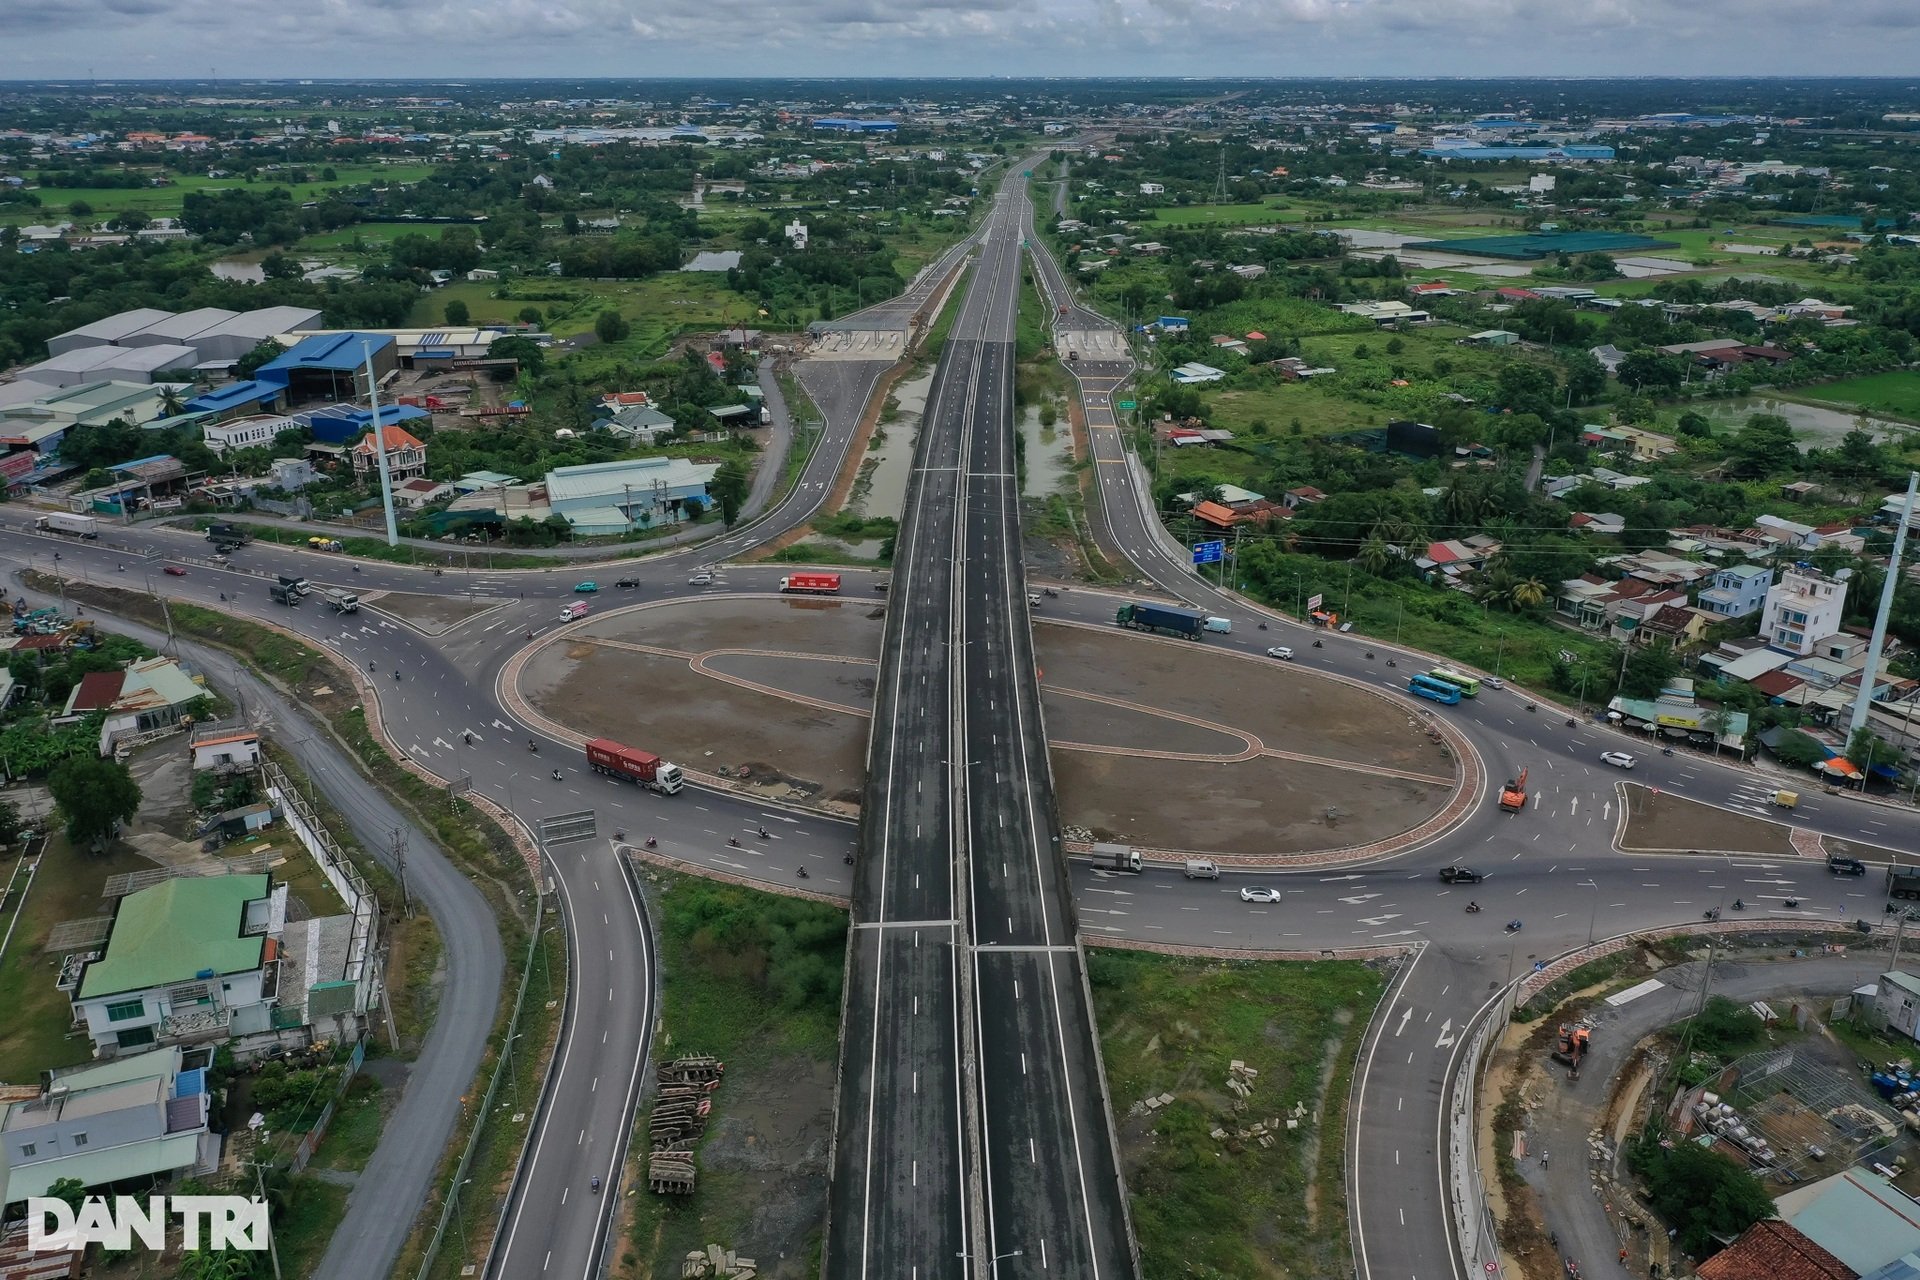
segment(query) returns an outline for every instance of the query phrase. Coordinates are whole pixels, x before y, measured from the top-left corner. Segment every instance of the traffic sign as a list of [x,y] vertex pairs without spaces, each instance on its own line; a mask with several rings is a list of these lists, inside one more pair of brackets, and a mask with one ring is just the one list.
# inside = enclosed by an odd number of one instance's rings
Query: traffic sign
[[1320,593],[1308,598],[1306,604],[1306,608],[1309,613],[1319,611],[1323,602],[1323,597]]
[[566,842],[594,838],[596,828],[595,811],[587,810],[562,814],[540,820],[537,824],[538,832],[542,842],[549,845]]
[[1131,411],[1137,409],[1137,402],[1132,400],[1124,400],[1116,403],[1119,410],[1126,411]]
[[1201,565],[1223,562],[1225,554],[1225,542],[1218,540],[1193,544],[1192,550],[1194,565]]

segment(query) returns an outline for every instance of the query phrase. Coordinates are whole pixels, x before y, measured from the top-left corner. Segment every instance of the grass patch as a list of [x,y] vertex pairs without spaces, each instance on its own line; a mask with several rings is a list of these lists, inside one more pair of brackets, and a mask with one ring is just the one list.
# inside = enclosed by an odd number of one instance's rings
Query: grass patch
[[359,1170],[365,1167],[379,1141],[388,1101],[379,1082],[363,1072],[356,1076],[340,1100],[324,1137],[309,1167],[339,1170]]
[[[1348,1255],[1346,1207],[1342,1190],[1346,1086],[1355,1052],[1384,986],[1384,976],[1361,962],[1283,963],[1215,962],[1124,951],[1091,950],[1088,974],[1121,1136],[1122,1155],[1145,1275],[1252,1278],[1343,1273]],[[1259,1072],[1243,1110],[1225,1086],[1230,1062],[1236,1058]],[[1280,1120],[1271,1148],[1233,1137],[1240,1129]],[[1176,1100],[1154,1112],[1132,1113],[1135,1103],[1167,1092]],[[1298,1103],[1307,1109],[1298,1129],[1288,1131],[1284,1122]],[[1209,1136],[1216,1127],[1229,1131],[1226,1142]]]
[[1270,222],[1276,219],[1296,215],[1301,211],[1289,209],[1284,204],[1260,203],[1181,206],[1154,209],[1151,221],[1158,224],[1182,226],[1213,225],[1235,226]]
[[272,1231],[283,1275],[290,1278],[310,1275],[317,1266],[345,1212],[349,1189],[303,1174],[290,1181],[282,1205],[273,1218]]
[[[657,925],[661,980],[660,1034],[654,1050],[657,1060],[694,1052],[724,1058],[728,1072],[714,1099],[716,1120],[747,1098],[783,1098],[787,1081],[803,1076],[823,1084],[794,1105],[830,1113],[848,915],[835,907],[649,870],[649,896]],[[761,1242],[746,1237],[749,1224],[769,1201],[805,1192],[824,1210],[825,1151],[808,1156],[819,1167],[782,1172],[806,1187],[781,1186],[779,1174],[702,1166],[696,1192],[688,1197],[659,1197],[642,1190],[631,1199],[627,1242],[615,1274],[629,1277],[674,1276],[685,1253],[717,1241],[759,1258],[765,1275],[779,1268]],[[646,1114],[637,1120],[635,1150],[643,1186]],[[711,1123],[702,1149],[714,1142]],[[813,1249],[818,1249],[818,1225],[813,1226]]]
[[860,557],[835,544],[810,540],[806,540],[782,548],[765,557],[767,562],[852,567],[874,567],[889,564],[890,560],[874,557]]
[[[215,193],[226,190],[247,190],[262,195],[277,187],[289,190],[294,205],[321,198],[331,189],[359,185],[385,185],[417,181],[429,175],[433,166],[425,163],[334,165],[335,181],[296,183],[276,181],[270,172],[252,183],[239,178],[212,179],[203,175],[165,174],[172,181],[164,187],[106,188],[29,188],[41,200],[41,206],[0,205],[0,224],[52,223],[68,218],[68,208],[74,200],[84,201],[94,211],[79,221],[90,223],[104,221],[125,210],[139,210],[153,217],[179,217],[188,192]],[[323,166],[302,164],[302,168],[317,176]],[[151,170],[156,176],[164,172],[155,165]]]
[[1862,411],[1920,420],[1920,371],[1891,371],[1798,390],[1798,394],[1810,399],[1833,403]]
[[[46,1069],[84,1064],[91,1058],[91,1041],[83,1034],[68,1035],[73,1016],[68,995],[55,987],[60,956],[43,950],[50,932],[60,922],[103,914],[107,905],[100,896],[107,878],[115,874],[152,869],[154,864],[118,842],[98,857],[79,854],[57,830],[48,840],[6,953],[0,959],[0,1041],[0,1083],[33,1084]],[[15,871],[11,857],[0,872],[0,885]],[[15,884],[16,904],[27,878],[23,867]]]

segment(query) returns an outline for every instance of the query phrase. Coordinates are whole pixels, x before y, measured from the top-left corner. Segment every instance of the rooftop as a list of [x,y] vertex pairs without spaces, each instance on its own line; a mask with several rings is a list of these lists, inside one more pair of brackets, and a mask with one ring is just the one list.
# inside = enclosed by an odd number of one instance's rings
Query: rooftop
[[367,350],[381,351],[393,345],[395,339],[383,334],[360,332],[341,332],[316,335],[304,338],[275,359],[260,367],[258,373],[298,370],[321,370],[340,373],[354,373],[366,364]]
[[1787,1223],[1776,1219],[1758,1221],[1729,1246],[1700,1265],[1695,1274],[1702,1280],[1855,1280],[1856,1271]]
[[171,313],[153,308],[138,308],[113,315],[58,335],[56,340],[71,338],[91,339],[104,343],[110,343],[170,318]]
[[228,974],[260,966],[265,938],[243,934],[247,903],[269,896],[271,876],[261,874],[175,878],[121,898],[102,957],[87,964],[74,996],[83,999],[190,980],[203,973]]

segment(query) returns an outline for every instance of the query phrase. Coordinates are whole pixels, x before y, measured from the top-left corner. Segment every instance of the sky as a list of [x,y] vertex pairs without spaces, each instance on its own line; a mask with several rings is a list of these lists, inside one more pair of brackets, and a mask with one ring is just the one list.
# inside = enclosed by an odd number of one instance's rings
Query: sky
[[1911,75],[1920,64],[1920,0],[1853,0],[1834,6],[1790,0],[0,0],[0,79],[230,77],[762,76],[1211,75],[1333,76]]

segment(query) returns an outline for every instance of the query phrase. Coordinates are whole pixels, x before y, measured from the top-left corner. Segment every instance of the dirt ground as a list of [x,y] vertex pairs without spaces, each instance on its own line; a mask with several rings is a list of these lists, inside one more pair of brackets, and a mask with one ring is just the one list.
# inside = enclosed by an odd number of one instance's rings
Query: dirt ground
[[[1788,824],[1738,814],[1639,785],[1627,785],[1628,821],[1620,840],[1623,848],[1635,851],[1731,851],[1785,858],[1805,857],[1793,848]],[[1826,851],[1847,856],[1872,857],[1877,853],[1872,847],[1827,837],[1820,846]]]
[[[429,635],[438,635],[500,605],[497,599],[470,599],[454,596],[421,595],[399,592],[388,592],[363,601],[363,607],[389,614]],[[319,601],[320,607],[327,607],[323,601]]]
[[808,1240],[818,1232],[826,1214],[835,1084],[834,1065],[797,1058],[781,1060],[766,1072],[730,1074],[725,1087],[729,1093],[702,1146],[700,1160],[703,1178],[741,1183],[752,1189],[744,1198],[754,1204],[752,1216],[734,1242],[756,1259],[759,1275],[779,1280],[797,1280],[809,1274]]
[[[1451,780],[1457,770],[1403,711],[1375,694],[1272,665],[1205,650],[1146,643],[1133,635],[1042,625],[1035,634],[1045,716],[1053,743],[1194,755],[1238,756],[1259,747],[1317,757],[1320,762],[1262,757],[1229,763],[1055,747],[1053,757],[1063,825],[1143,846],[1252,856],[1289,854],[1366,843],[1413,827],[1446,803],[1451,785],[1382,775],[1382,767]],[[871,706],[884,621],[882,607],[852,600],[707,600],[665,605],[598,619],[566,641],[549,644],[530,659],[521,677],[521,690],[543,713],[582,732],[625,740],[702,771],[771,769],[820,800],[859,803],[869,726],[864,710]],[[860,663],[820,661],[821,656],[864,659]]]

